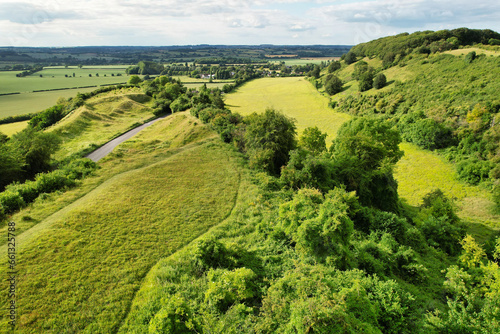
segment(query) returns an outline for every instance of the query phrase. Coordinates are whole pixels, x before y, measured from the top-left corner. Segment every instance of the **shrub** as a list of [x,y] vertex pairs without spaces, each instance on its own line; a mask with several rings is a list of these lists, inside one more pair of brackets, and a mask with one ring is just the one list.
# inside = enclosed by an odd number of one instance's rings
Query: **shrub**
[[187,110],[190,106],[191,108],[191,102],[185,95],[181,95],[173,101],[170,105],[170,107],[173,112],[177,112]]
[[207,273],[208,288],[205,294],[205,301],[211,306],[215,306],[219,311],[224,312],[232,305],[237,302],[243,302],[251,299],[257,296],[257,291],[256,280],[257,276],[251,269],[245,268],[238,268],[231,271],[219,269],[214,270],[212,269]]
[[476,57],[476,52],[474,51],[472,51],[468,53],[465,58],[465,62],[470,64],[471,63],[473,62]]
[[341,81],[337,76],[333,75],[331,77],[327,78],[324,88],[326,92],[330,95],[333,95],[338,93],[342,91],[343,87],[342,79]]
[[381,73],[379,73],[374,79],[373,84],[373,88],[378,89],[383,88],[386,84],[387,80],[385,75]]
[[5,191],[1,193],[0,194],[0,204],[3,208],[4,212],[7,214],[13,213],[13,212],[17,211],[26,205],[22,197],[18,192],[14,191]]
[[468,159],[460,162],[456,165],[457,171],[459,178],[471,184],[476,185],[483,181],[488,180],[490,171],[495,167],[494,163],[490,161],[483,161],[472,159]]
[[39,193],[50,193],[64,188],[73,186],[75,185],[75,181],[69,178],[63,170],[57,170],[50,173],[43,173],[36,175],[35,179]]

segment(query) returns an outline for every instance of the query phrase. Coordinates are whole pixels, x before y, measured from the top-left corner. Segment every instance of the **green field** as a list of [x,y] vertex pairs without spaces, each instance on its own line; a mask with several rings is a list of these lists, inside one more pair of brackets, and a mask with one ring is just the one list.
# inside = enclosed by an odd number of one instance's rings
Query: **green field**
[[98,88],[96,87],[88,87],[90,88],[73,89],[50,91],[44,92],[28,93],[0,96],[0,118],[4,118],[10,116],[21,115],[39,112],[56,104],[57,100],[61,97],[68,98],[76,96],[78,92],[83,93],[90,92]]
[[320,95],[310,82],[303,78],[290,77],[288,78],[266,78],[254,80],[237,89],[235,93],[226,95],[226,105],[233,111],[243,115],[247,115],[253,112],[262,112],[267,108],[274,108],[297,120],[297,129],[300,134],[305,128],[316,126],[329,135],[326,140],[328,147],[336,134],[338,129],[342,123],[350,119],[350,116],[335,112],[328,106],[329,99]]
[[[19,78],[15,75],[20,72],[8,71],[0,71],[0,81],[2,84],[0,87],[0,94],[19,92],[31,92],[37,90],[44,90],[68,88],[101,85],[127,82],[128,78],[123,67],[119,68],[66,68],[46,68],[29,76]],[[123,76],[115,76],[120,73]],[[75,72],[75,77],[72,76]]]
[[[18,332],[29,333],[54,332],[110,333],[115,331],[127,313],[131,302],[145,275],[158,260],[169,255],[224,219],[234,206],[239,184],[237,157],[223,145],[212,140],[213,134],[185,112],[158,122],[130,141],[102,162],[102,167],[94,177],[86,179],[81,187],[53,198],[41,199],[13,217],[18,222],[38,222],[34,227],[17,237],[18,249],[18,291],[24,291],[18,295]],[[4,317],[1,324],[2,333],[8,329]],[[0,274],[6,275],[4,262]],[[96,128],[88,128],[89,132],[100,131]],[[5,304],[5,294],[0,299]]]
[[16,133],[22,130],[27,126],[28,122],[29,121],[20,121],[22,122],[18,122],[7,124],[1,124],[0,127],[0,132],[8,136],[11,136]]

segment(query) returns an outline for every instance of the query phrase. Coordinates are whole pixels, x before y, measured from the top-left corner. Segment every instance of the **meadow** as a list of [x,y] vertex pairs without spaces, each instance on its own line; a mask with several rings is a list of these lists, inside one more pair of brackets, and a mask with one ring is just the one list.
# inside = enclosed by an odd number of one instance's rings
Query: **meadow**
[[[83,106],[75,110],[49,129],[48,130],[56,133],[62,138],[63,142],[62,148],[56,154],[56,159],[61,159],[67,156],[85,149],[93,145],[101,146],[111,139],[134,127],[135,125],[143,123],[154,116],[150,107],[151,98],[145,95],[138,89],[122,89],[120,90],[115,90],[105,94],[101,94],[87,100]],[[88,129],[92,129],[92,131],[85,131]]]
[[[233,208],[238,191],[239,177],[236,155],[224,145],[213,141],[213,133],[186,113],[181,113],[158,122],[103,160],[101,169],[77,189],[63,194],[54,194],[59,198],[42,198],[12,218],[19,221],[38,222],[35,226],[18,236],[18,291],[25,291],[18,296],[18,333],[60,332],[107,333],[116,331],[145,275],[158,260],[172,253],[223,220]],[[7,329],[6,318],[2,318],[2,330]],[[96,128],[86,128],[88,132],[100,130]],[[52,210],[43,207],[44,200]],[[5,274],[3,265],[0,274]]]
[[286,78],[265,78],[251,81],[239,88],[233,93],[226,95],[225,104],[234,112],[240,113],[242,115],[247,115],[254,112],[261,113],[267,108],[274,108],[297,120],[297,128],[299,135],[305,128],[316,126],[322,131],[328,134],[326,139],[328,147],[335,137],[340,125],[351,118],[350,116],[333,111],[328,105],[329,101],[326,97],[318,93],[311,83],[304,78],[294,77]]
[[29,121],[20,121],[22,122],[18,122],[7,124],[1,124],[0,127],[0,132],[8,136],[11,136],[16,133],[22,130],[27,126],[28,122]]

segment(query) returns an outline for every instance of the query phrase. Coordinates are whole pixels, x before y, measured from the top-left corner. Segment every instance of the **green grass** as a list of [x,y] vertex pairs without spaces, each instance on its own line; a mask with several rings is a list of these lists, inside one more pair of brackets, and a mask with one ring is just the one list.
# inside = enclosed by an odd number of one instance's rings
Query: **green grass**
[[11,136],[22,130],[27,127],[28,121],[20,121],[22,122],[18,122],[7,124],[1,124],[0,127],[0,132],[8,136]]
[[493,205],[490,193],[486,190],[479,187],[466,184],[458,179],[455,169],[451,163],[445,161],[443,158],[432,152],[421,149],[412,144],[404,143],[400,147],[405,153],[404,157],[397,163],[395,170],[395,176],[398,183],[398,191],[401,197],[409,204],[413,206],[418,206],[422,204],[422,198],[428,193],[439,188],[450,198],[454,200],[457,205],[458,213],[461,218],[471,222],[484,223],[489,226],[496,229],[500,228],[500,215],[493,214]]
[[306,128],[316,126],[322,131],[328,133],[327,142],[328,147],[336,134],[341,124],[350,119],[350,116],[333,111],[328,105],[329,99],[317,92],[310,82],[303,78],[291,77],[285,78],[264,78],[251,81],[236,90],[236,92],[226,95],[226,105],[233,111],[243,115],[247,115],[253,112],[261,113],[267,108],[274,108],[297,120],[297,128],[299,134]]
[[[31,92],[37,90],[42,90],[67,88],[127,82],[128,78],[123,68],[84,68],[81,69],[77,68],[46,68],[32,75],[19,78],[15,75],[20,72],[9,71],[0,71],[0,81],[2,84],[0,87],[0,94],[16,92]],[[122,76],[115,76],[118,74],[122,74]],[[90,73],[93,77],[88,77]],[[99,77],[95,76],[98,72]],[[75,73],[75,77],[71,76]],[[70,77],[65,77],[66,74]]]
[[153,116],[152,110],[149,106],[150,98],[142,93],[137,89],[122,89],[99,95],[88,99],[84,105],[74,111],[47,131],[53,131],[61,136],[63,140],[62,148],[56,153],[56,158],[59,159],[86,148],[92,144],[101,145],[105,143],[114,137],[124,132],[137,123],[142,123]]
[[0,96],[0,118],[4,118],[10,116],[21,115],[38,112],[55,105],[59,97],[69,98],[74,97],[79,92],[81,93],[90,92],[96,89],[96,87],[89,87],[91,88],[72,89],[43,92],[29,93],[24,93],[13,95]]
[[[158,260],[169,255],[224,219],[230,212],[235,202],[239,181],[236,154],[217,141],[208,140],[213,134],[186,113],[155,123],[138,138],[134,137],[127,147],[105,159],[95,177],[85,180],[80,189],[90,190],[71,204],[42,220],[35,226],[18,237],[18,333],[59,333],[63,332],[108,333],[116,330],[127,313],[131,302],[145,275]],[[149,145],[151,140],[155,141],[156,148],[146,152],[142,148]],[[19,214],[33,218],[37,213],[25,211]],[[6,263],[2,263],[0,274],[5,276]],[[58,197],[79,197],[69,192]],[[1,330],[9,329],[3,317]],[[35,204],[30,210],[42,209],[42,205]],[[0,299],[5,306],[6,293]],[[176,148],[184,143],[189,146]]]

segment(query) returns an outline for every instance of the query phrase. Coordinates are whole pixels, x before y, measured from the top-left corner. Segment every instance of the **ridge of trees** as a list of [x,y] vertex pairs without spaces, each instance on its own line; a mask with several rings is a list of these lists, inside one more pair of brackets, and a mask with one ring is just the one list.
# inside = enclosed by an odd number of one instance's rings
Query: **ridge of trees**
[[358,44],[351,49],[352,54],[361,57],[372,57],[377,56],[384,61],[384,64],[393,63],[396,58],[403,57],[415,51],[422,53],[433,53],[439,51],[444,51],[458,48],[461,45],[471,45],[480,43],[486,45],[497,45],[495,41],[500,39],[500,34],[494,31],[487,29],[481,30],[477,29],[459,28],[451,30],[429,31],[416,32],[411,34],[404,33],[394,36],[385,37],[365,43]]

